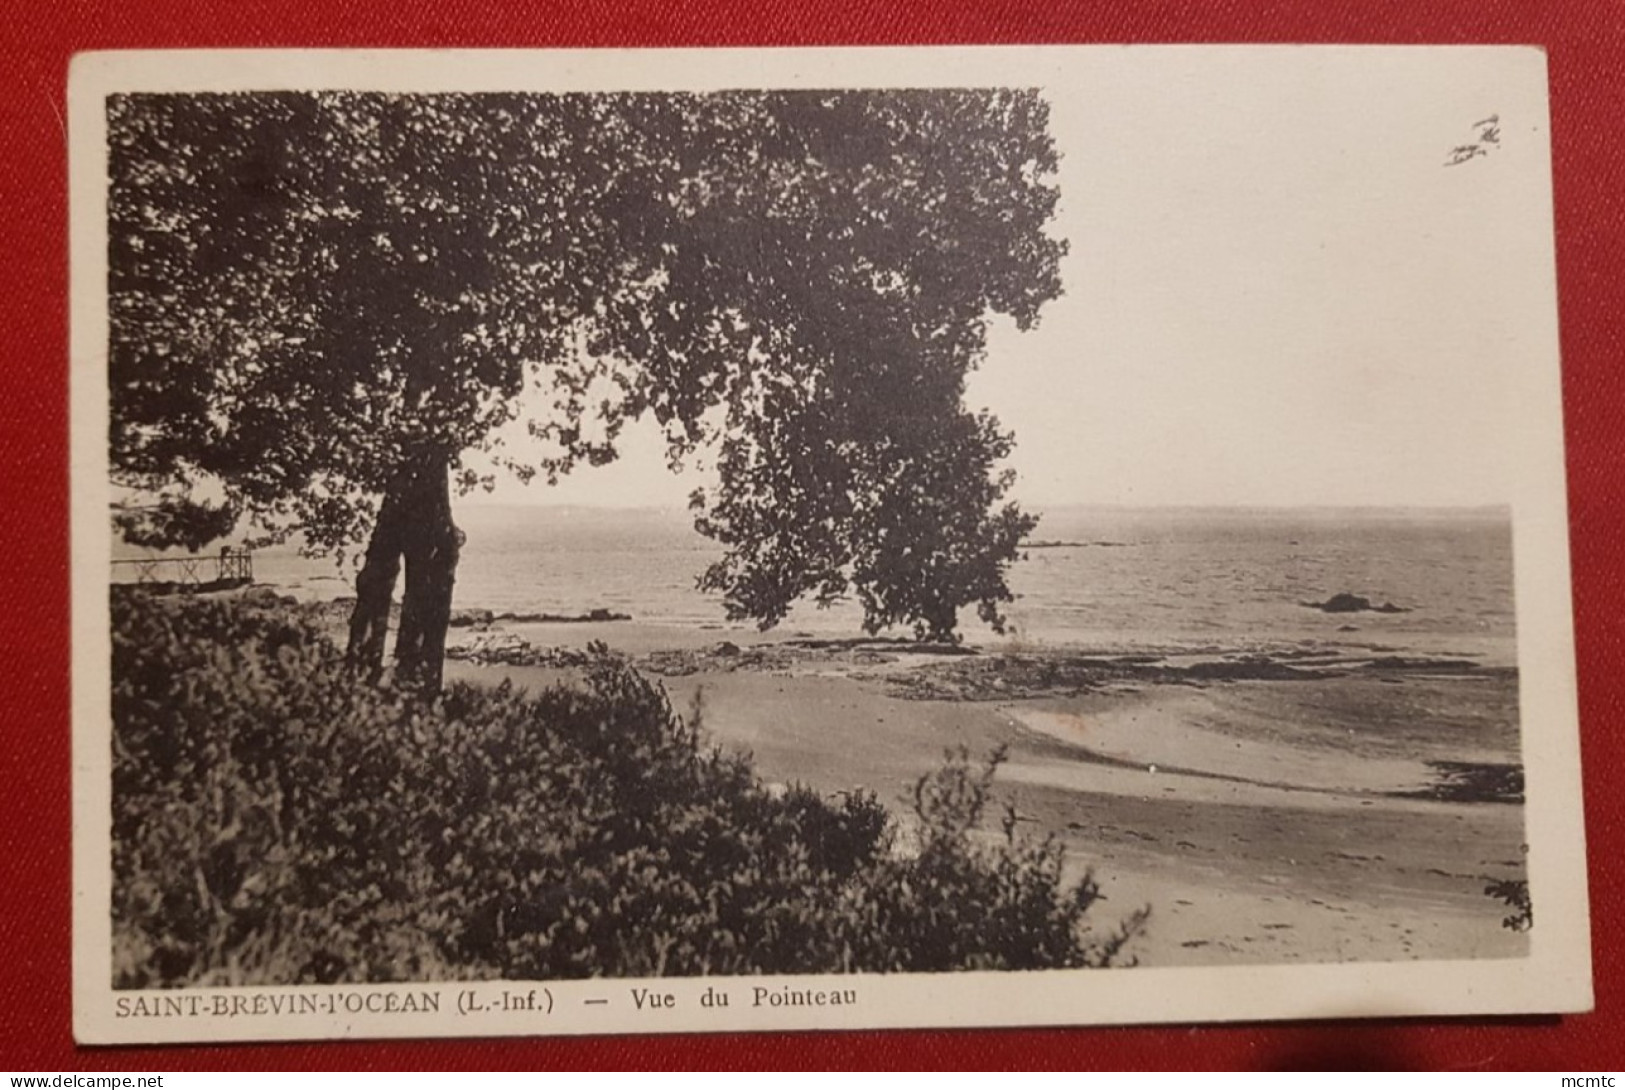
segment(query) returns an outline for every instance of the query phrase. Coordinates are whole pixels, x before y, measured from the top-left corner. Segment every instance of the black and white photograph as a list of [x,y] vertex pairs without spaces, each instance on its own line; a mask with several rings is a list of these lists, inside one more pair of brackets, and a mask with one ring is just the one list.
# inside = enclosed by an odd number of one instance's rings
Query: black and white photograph
[[1028,47],[939,49],[101,54],[79,58],[72,87],[76,1031],[82,1041],[580,1033],[1177,1021],[1585,1009],[1590,997],[1543,55],[1510,48]]

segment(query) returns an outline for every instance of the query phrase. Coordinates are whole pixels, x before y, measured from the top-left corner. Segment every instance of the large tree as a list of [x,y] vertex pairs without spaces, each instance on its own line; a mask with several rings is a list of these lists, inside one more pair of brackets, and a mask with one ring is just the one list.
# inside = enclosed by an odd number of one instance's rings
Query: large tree
[[[1026,329],[1060,289],[1057,266],[1065,245],[1045,232],[1054,210],[1056,158],[1041,97],[1025,89],[676,94],[445,94],[280,93],[117,96],[109,100],[111,462],[116,481],[160,496],[121,523],[129,539],[195,545],[245,520],[269,536],[298,532],[313,551],[363,550],[350,641],[351,660],[368,673],[381,671],[391,598],[405,562],[396,673],[431,687],[439,682],[460,540],[450,494],[485,483],[474,455],[528,478],[610,461],[623,423],[651,414],[678,462],[702,446],[714,452],[720,484],[693,496],[697,526],[726,547],[701,584],[722,594],[729,615],[776,623],[799,597],[860,597],[870,630],[901,623],[933,638],[952,635],[962,605],[998,626],[1007,566],[1034,521],[1007,501],[1009,435],[964,404],[965,377],[982,356],[989,316],[1004,313]],[[501,439],[522,414],[541,454],[522,458]]]

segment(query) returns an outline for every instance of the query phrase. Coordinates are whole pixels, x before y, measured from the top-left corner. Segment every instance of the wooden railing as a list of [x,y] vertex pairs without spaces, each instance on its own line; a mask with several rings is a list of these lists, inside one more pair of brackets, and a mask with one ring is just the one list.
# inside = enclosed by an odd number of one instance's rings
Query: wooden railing
[[175,585],[183,587],[215,587],[224,588],[251,584],[253,580],[252,554],[245,550],[223,549],[219,554],[174,557],[125,559],[113,560],[114,582],[133,582],[139,585]]

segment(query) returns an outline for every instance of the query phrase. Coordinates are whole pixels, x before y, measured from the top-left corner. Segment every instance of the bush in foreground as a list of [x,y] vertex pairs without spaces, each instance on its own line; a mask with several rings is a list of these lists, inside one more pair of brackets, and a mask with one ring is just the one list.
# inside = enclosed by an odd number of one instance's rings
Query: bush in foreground
[[1070,967],[1108,964],[1129,930],[1094,946],[1080,930],[1096,887],[1063,885],[1058,844],[978,833],[992,772],[958,757],[917,788],[918,851],[901,855],[885,807],[862,793],[834,804],[807,790],[767,791],[744,758],[704,746],[697,725],[673,714],[661,690],[608,658],[588,668],[582,683],[534,694],[456,685],[430,704],[400,691],[357,684],[316,624],[286,606],[249,600],[156,599],[136,593],[113,598],[114,986],[513,978]]

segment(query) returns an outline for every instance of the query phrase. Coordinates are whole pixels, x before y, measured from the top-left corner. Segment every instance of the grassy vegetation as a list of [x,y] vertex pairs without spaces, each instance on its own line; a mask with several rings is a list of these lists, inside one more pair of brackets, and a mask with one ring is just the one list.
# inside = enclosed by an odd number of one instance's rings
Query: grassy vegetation
[[1484,890],[1485,894],[1505,903],[1511,911],[1502,921],[1502,926],[1512,931],[1523,932],[1531,929],[1533,923],[1532,904],[1527,880],[1523,879],[1491,880]]
[[1064,886],[1059,845],[981,830],[994,764],[977,768],[962,753],[917,787],[915,843],[905,852],[886,808],[864,793],[833,802],[805,789],[767,790],[744,758],[706,746],[698,722],[675,715],[660,689],[608,657],[588,665],[581,683],[536,694],[455,685],[433,701],[357,683],[313,620],[273,600],[152,597],[131,591],[113,596],[114,985],[121,987],[267,983],[1072,967],[1110,964],[1135,925],[1091,943],[1082,922],[1098,891],[1090,881]]

